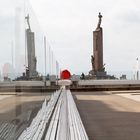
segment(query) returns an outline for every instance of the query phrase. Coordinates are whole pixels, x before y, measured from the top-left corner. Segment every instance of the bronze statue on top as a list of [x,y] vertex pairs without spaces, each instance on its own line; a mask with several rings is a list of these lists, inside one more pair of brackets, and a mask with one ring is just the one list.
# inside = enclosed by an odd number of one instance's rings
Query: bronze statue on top
[[96,30],[102,28],[100,26],[102,21],[102,17],[103,17],[99,11],[99,16],[98,14],[99,19]]
[[30,22],[29,20],[30,20],[29,14],[24,18],[27,20],[28,28],[31,32]]

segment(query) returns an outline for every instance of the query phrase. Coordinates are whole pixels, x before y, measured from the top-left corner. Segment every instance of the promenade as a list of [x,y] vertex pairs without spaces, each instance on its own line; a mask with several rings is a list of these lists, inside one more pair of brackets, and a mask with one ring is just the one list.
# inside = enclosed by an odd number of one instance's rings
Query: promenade
[[110,91],[111,92],[73,92],[74,97],[80,114],[84,125],[90,140],[140,140],[140,120],[139,122],[140,116],[140,92],[132,93],[129,90],[129,93],[122,91],[126,94],[121,93],[120,95],[118,91],[115,95],[114,93]]
[[[72,92],[74,99],[82,121],[88,136],[90,140],[140,140],[140,120],[139,122],[140,114],[140,90],[127,90],[125,91],[108,91],[76,92]],[[45,98],[49,101],[51,93],[39,93],[29,92],[27,93],[20,93],[16,95],[0,95],[0,127],[4,129],[3,125],[4,126],[9,128],[9,130],[12,128],[16,129],[10,132],[10,133],[15,135],[17,139],[21,133],[31,122],[36,115],[39,109],[40,109]],[[65,115],[67,114],[62,111]],[[72,106],[72,104],[69,105]]]
[[50,96],[49,94],[43,95],[41,94],[43,93],[22,93],[22,97],[21,95],[0,95],[0,140],[10,140],[14,139],[9,137],[14,137],[16,140],[21,133],[31,122],[36,115],[39,109],[40,109],[45,98],[48,100],[49,100]]

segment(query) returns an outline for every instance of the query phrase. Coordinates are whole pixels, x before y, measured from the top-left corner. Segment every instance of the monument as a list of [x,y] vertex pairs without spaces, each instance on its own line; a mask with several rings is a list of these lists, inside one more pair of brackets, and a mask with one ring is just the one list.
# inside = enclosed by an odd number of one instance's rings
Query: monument
[[105,66],[103,63],[103,30],[101,26],[102,18],[102,16],[100,12],[98,16],[99,18],[99,19],[96,30],[94,31],[93,32],[93,55],[91,57],[92,69],[90,73],[99,79],[99,78],[103,78],[106,77]]
[[27,20],[28,28],[26,30],[26,36],[27,50],[28,66],[26,70],[26,75],[28,78],[32,78],[37,77],[38,74],[36,70],[36,66],[37,60],[35,54],[35,37],[34,32],[31,31],[31,29],[29,19],[29,15],[28,15],[24,18]]

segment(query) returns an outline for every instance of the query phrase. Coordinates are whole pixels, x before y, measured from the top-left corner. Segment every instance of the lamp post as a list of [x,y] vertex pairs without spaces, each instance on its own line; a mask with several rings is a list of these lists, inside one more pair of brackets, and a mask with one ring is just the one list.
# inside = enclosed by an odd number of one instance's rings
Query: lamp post
[[58,78],[59,72],[59,64],[57,60],[56,62],[56,74],[57,86],[58,84],[58,80],[59,76]]
[[136,62],[136,77],[138,81],[139,79],[139,62],[137,57]]
[[45,76],[43,77],[45,77],[44,81],[44,85],[46,88],[46,37],[44,35],[44,60],[45,66],[44,64],[45,68]]

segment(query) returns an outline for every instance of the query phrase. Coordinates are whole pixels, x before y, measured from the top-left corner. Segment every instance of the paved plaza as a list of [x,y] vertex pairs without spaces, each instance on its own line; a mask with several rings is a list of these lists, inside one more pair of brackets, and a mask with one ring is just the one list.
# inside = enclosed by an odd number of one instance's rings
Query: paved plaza
[[22,119],[20,120],[24,119],[21,117],[28,115],[26,114],[30,114],[33,110],[36,110],[36,108],[40,108],[41,103],[43,102],[45,98],[49,99],[50,95],[46,96],[47,95],[42,95],[42,93],[34,94],[30,93],[26,94],[22,94],[21,92],[22,96],[18,95],[17,96],[15,95],[0,95],[0,121],[4,121],[2,120],[8,121],[13,120],[17,118]]
[[[22,131],[31,123],[33,119],[36,115],[41,107],[45,97],[48,101],[50,97],[50,93],[21,93],[17,95],[0,95],[0,130],[4,129],[6,126],[8,133],[12,133],[9,135],[13,136],[14,134],[15,139],[19,136]],[[4,139],[4,136],[3,138],[1,133],[0,135],[0,139]],[[11,127],[13,128],[11,131]]]
[[[140,97],[139,93],[130,93],[125,92],[125,94],[120,93],[122,94],[116,93],[118,94],[112,94],[112,92],[73,92],[73,95],[75,99],[77,106],[86,130],[90,140],[140,140]],[[139,98],[139,100],[134,100],[134,98]],[[131,98],[132,95],[132,100]]]
[[[82,120],[90,140],[140,140],[140,120],[139,122],[140,114],[140,91],[104,91],[99,92],[72,92],[74,98]],[[49,99],[51,94],[49,93],[21,93],[17,95],[0,95],[0,124],[7,123],[14,125],[22,130],[25,129],[36,115],[41,106],[41,105],[45,98]],[[22,124],[25,124],[23,128],[21,129]]]
[[12,97],[12,95],[0,95],[0,101],[5,99],[8,98]]

